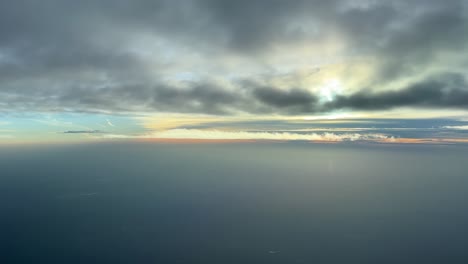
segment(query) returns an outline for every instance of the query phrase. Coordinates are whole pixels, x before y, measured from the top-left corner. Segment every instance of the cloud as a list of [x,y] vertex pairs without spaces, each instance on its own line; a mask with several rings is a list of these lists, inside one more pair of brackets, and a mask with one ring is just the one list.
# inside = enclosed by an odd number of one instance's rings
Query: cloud
[[[107,0],[88,1],[25,0],[21,1],[3,1],[0,5],[0,112],[103,112],[107,113],[150,112],[203,113],[218,115],[245,113],[258,113],[292,114],[325,112],[343,108],[369,111],[399,107],[467,108],[462,99],[466,94],[466,82],[463,75],[468,67],[468,5],[464,0],[369,1],[365,0],[299,0],[295,1],[265,0],[220,1],[216,0],[173,1],[157,0],[114,1]],[[322,83],[330,79],[343,79],[343,93],[337,95],[334,101],[324,105],[321,99]],[[296,74],[303,71],[305,67],[320,67],[321,72],[312,76]],[[335,70],[334,65],[340,65],[340,70]],[[190,77],[181,79],[182,73]],[[457,88],[451,86],[458,80]],[[364,66],[356,67],[358,61]]]
[[280,108],[291,107],[295,107],[299,106],[301,108],[297,111],[304,112],[313,112],[312,106],[319,100],[316,97],[307,91],[298,89],[282,90],[274,88],[259,87],[253,90],[253,94],[256,99],[265,104],[269,106]]
[[[395,89],[381,91],[377,89],[363,89],[349,94],[337,95],[330,101],[320,100],[319,94],[315,93],[304,88],[280,88],[273,85],[268,86],[251,81],[234,81],[227,83],[214,83],[192,82],[168,86],[164,84],[157,84],[153,86],[135,85],[108,87],[97,89],[79,86],[61,90],[54,94],[44,93],[40,101],[33,98],[11,97],[8,103],[10,109],[20,109],[26,105],[41,111],[103,112],[111,113],[132,112],[156,112],[199,113],[217,115],[230,115],[238,113],[263,114],[281,114],[286,115],[322,113],[344,109],[369,111],[376,110],[383,110],[401,107],[441,109],[468,109],[468,86],[464,76],[457,73],[444,73],[433,76],[428,76],[423,79]],[[43,103],[48,100],[48,104]]]
[[115,125],[108,119],[106,119],[106,124],[107,122],[108,126],[115,127]]
[[326,108],[331,109],[339,109],[346,108],[364,110],[378,110],[399,107],[414,107],[437,108],[455,108],[468,109],[468,86],[464,77],[459,74],[445,74],[426,79],[422,81],[411,84],[398,90],[379,92],[359,92],[346,96],[338,96],[333,102],[327,103]]
[[68,134],[100,134],[105,133],[105,132],[98,130],[68,130],[70,131],[65,131],[61,133]]
[[236,141],[268,140],[281,141],[347,142],[358,141],[389,143],[457,143],[467,142],[466,121],[451,119],[428,118],[422,119],[413,118],[407,119],[371,119],[361,118],[327,119],[313,120],[294,118],[284,118],[267,120],[262,118],[256,119],[241,119],[237,117],[222,117],[196,118],[186,119],[181,115],[178,119],[176,116],[168,117],[162,114],[160,118],[153,117],[149,119],[145,118],[141,120],[147,129],[145,132],[121,133],[117,131],[94,136],[95,138],[108,139],[146,139],[169,140],[169,142],[188,141],[198,142],[199,140]]
[[464,125],[462,126],[444,126],[443,128],[447,129],[462,130],[468,130],[468,125]]
[[145,135],[135,136],[116,135],[112,134],[108,135],[104,135],[104,138],[141,138],[164,139],[189,139],[212,140],[273,140],[294,141],[298,140],[303,141],[331,142],[354,141],[374,141],[391,140],[393,138],[384,134],[376,133],[305,133],[279,132],[260,132],[238,131],[205,130],[191,129],[171,129]]

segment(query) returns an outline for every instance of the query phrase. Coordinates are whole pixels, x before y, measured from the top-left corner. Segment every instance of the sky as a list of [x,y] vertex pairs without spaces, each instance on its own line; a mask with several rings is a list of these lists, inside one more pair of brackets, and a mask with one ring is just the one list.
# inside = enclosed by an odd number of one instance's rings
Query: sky
[[468,141],[468,2],[461,0],[392,0],[297,0],[293,1],[259,0],[220,1],[216,0],[122,0],[44,1],[20,0],[0,2],[0,144],[21,143],[76,142],[102,140],[297,140],[319,142],[366,141],[384,143],[460,144]]

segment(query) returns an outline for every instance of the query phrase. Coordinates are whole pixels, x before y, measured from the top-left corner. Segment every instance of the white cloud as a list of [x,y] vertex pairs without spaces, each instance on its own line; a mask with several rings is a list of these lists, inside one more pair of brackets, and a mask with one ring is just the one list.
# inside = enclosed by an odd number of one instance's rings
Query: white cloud
[[121,138],[143,138],[166,139],[191,139],[214,140],[276,140],[293,141],[297,140],[306,141],[324,141],[331,142],[354,141],[373,141],[392,140],[393,138],[384,134],[376,133],[305,133],[277,132],[259,132],[237,131],[205,130],[193,129],[173,129],[165,131],[155,132],[150,134],[137,136],[131,136],[111,134],[103,135],[103,137],[116,139]]
[[464,125],[462,126],[445,126],[442,128],[448,129],[463,130],[468,130],[468,125]]
[[106,119],[107,124],[112,127],[116,127],[115,126],[109,119]]

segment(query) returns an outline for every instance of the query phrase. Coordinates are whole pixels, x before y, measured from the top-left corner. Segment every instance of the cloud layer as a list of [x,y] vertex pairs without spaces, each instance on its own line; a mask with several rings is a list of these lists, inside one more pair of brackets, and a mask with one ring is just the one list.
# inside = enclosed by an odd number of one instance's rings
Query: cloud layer
[[397,1],[343,0],[320,1],[314,0],[282,1],[251,0],[227,1],[204,0],[184,1],[148,0],[126,1],[89,1],[26,0],[0,2],[0,112],[52,111],[121,113],[126,112],[162,112],[228,114],[248,113],[257,114],[297,114],[326,112],[345,109],[372,111],[403,107],[468,109],[468,87],[466,77],[468,65],[468,14],[466,0],[432,0]]
[[260,132],[238,131],[205,130],[189,129],[171,129],[144,135],[136,136],[114,135],[115,134],[104,135],[104,138],[136,138],[159,139],[186,139],[209,140],[252,140],[297,141],[330,142],[357,141],[376,141],[374,142],[394,141],[394,138],[381,133],[303,133],[281,132]]

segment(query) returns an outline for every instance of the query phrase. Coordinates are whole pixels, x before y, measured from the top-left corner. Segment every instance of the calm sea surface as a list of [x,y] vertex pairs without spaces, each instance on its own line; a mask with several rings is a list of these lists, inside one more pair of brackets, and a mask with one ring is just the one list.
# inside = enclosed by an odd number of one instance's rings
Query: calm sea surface
[[296,263],[468,263],[468,146],[409,146],[393,145],[288,143],[184,144],[102,143],[85,145],[0,147],[0,263],[87,263],[175,263],[227,264]]

